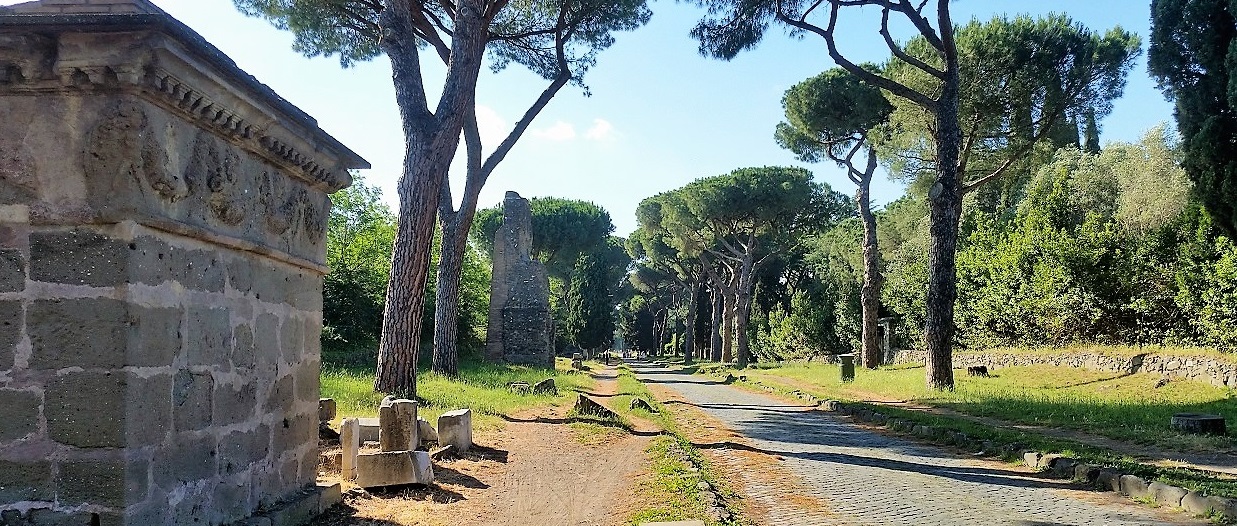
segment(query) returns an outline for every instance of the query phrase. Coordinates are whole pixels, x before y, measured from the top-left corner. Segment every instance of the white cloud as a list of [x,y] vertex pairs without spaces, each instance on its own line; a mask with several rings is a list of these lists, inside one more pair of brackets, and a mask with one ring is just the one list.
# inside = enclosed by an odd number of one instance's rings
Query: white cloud
[[478,104],[476,108],[476,114],[480,136],[485,151],[492,151],[505,138],[509,131],[509,126],[495,110],[488,106]]
[[585,132],[584,137],[589,140],[598,141],[609,141],[615,139],[615,132],[612,123],[603,119],[597,118],[593,120],[593,125]]
[[556,142],[562,142],[569,141],[575,138],[577,134],[574,127],[569,123],[559,120],[549,127],[544,129],[535,129],[531,130],[531,134],[535,137],[545,139]]

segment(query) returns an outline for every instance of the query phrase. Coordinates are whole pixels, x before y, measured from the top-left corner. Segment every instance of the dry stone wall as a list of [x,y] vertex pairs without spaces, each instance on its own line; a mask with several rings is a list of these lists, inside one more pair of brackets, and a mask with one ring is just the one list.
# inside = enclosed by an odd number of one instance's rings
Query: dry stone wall
[[[1218,387],[1237,388],[1237,357],[1232,362],[1211,357],[1170,355],[1151,352],[1133,355],[1119,355],[1082,351],[1062,351],[1053,353],[1027,353],[987,352],[983,353],[955,352],[953,356],[953,367],[986,366],[990,368],[1035,365],[1048,365],[1081,368],[1120,373],[1142,373],[1155,374],[1174,379],[1185,379],[1209,383]],[[924,351],[904,350],[896,354],[895,363],[925,363],[926,355]]]
[[295,498],[316,481],[319,353],[328,194],[350,184],[347,169],[367,167],[365,161],[317,128],[316,123],[247,75],[190,30],[142,0],[45,0],[0,11],[0,312],[0,524],[227,524]]

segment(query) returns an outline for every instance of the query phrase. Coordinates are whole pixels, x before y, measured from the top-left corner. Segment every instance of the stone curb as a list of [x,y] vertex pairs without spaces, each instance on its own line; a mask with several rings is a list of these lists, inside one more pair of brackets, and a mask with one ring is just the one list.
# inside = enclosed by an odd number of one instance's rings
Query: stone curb
[[1198,492],[1153,481],[1149,482],[1135,475],[1121,472],[1112,467],[1089,464],[1061,455],[1028,450],[1016,444],[997,445],[988,441],[980,443],[970,439],[963,433],[947,428],[917,424],[909,420],[892,417],[857,404],[828,400],[820,402],[820,410],[839,413],[859,421],[883,426],[893,431],[990,455],[1012,456],[1021,451],[1024,463],[1031,468],[1040,470],[1052,478],[1069,479],[1106,491],[1113,491],[1136,500],[1152,502],[1159,505],[1179,508],[1191,514],[1218,517],[1229,523],[1237,523],[1237,499],[1203,495]]

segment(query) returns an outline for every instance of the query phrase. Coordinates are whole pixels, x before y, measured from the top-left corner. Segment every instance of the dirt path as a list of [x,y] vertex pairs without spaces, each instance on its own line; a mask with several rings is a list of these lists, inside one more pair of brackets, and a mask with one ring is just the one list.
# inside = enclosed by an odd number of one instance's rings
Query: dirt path
[[[313,526],[452,526],[460,524],[486,526],[620,526],[634,505],[635,479],[647,463],[646,452],[650,438],[619,431],[604,433],[583,443],[580,432],[564,419],[571,407],[542,409],[510,417],[502,430],[477,435],[478,447],[459,458],[435,462],[436,482],[428,488],[408,487],[346,496],[344,504],[314,522]],[[616,392],[616,375],[612,369],[596,373],[598,401]]]
[[[615,433],[601,444],[586,446],[577,441],[576,431],[569,426],[545,421],[561,419],[566,412],[564,408],[561,413],[539,418],[527,418],[509,422],[501,447],[512,452],[505,470],[494,481],[487,499],[470,500],[452,515],[456,524],[501,525],[604,526],[625,524],[623,511],[632,505],[633,491],[636,476],[645,462],[645,452],[650,439],[646,436]],[[602,403],[617,392],[616,373],[612,367],[593,375],[599,382],[594,394]]]
[[[1230,452],[1185,452],[1128,442],[1077,430],[1053,428],[1016,422],[997,418],[972,415],[947,408],[931,406],[908,400],[891,399],[875,393],[852,390],[853,394],[866,398],[865,403],[884,405],[901,409],[955,417],[994,427],[1014,429],[1028,433],[1073,441],[1114,450],[1130,456],[1142,462],[1163,467],[1186,467],[1208,471],[1229,476],[1237,476],[1237,454]],[[809,390],[813,387],[810,383],[792,378],[779,377],[776,381],[797,389]]]

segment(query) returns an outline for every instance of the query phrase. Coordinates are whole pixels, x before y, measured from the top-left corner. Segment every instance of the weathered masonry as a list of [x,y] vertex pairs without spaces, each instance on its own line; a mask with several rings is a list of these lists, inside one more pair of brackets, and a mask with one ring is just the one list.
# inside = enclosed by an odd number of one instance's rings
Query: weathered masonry
[[318,128],[315,121],[245,73],[199,35],[144,0],[43,0],[0,9],[0,524],[94,524],[98,525],[227,524],[264,512],[304,517],[316,508],[317,412],[324,241],[330,194],[350,184],[349,169],[369,167],[363,159]]

